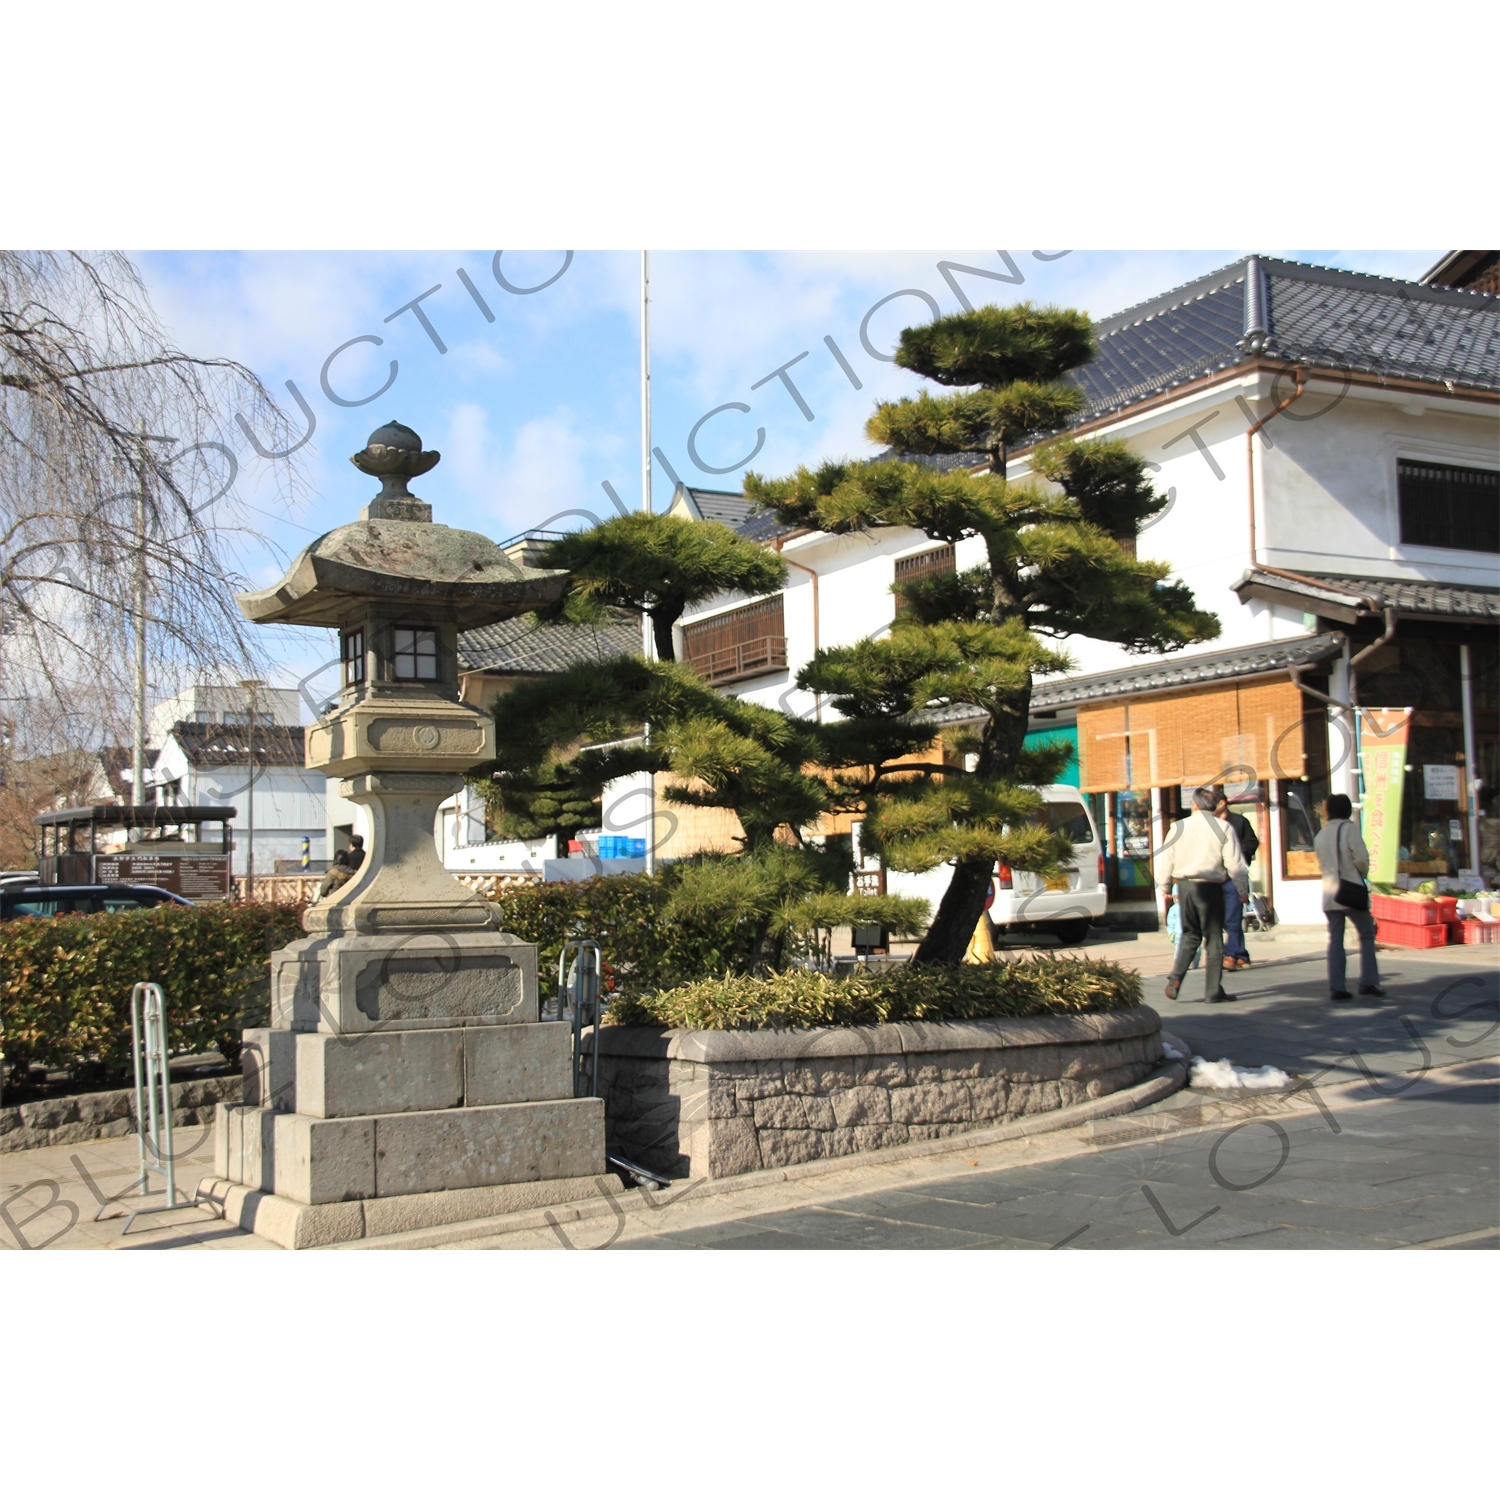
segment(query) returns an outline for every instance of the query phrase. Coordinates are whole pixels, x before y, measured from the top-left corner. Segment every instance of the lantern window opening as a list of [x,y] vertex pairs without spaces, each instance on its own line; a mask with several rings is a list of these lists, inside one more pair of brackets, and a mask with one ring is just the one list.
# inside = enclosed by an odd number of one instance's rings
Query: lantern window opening
[[360,628],[345,633],[342,637],[342,678],[344,686],[356,686],[365,680],[365,659],[364,630]]
[[399,681],[438,681],[439,677],[437,631],[429,629],[396,627],[393,631],[393,664],[395,678]]

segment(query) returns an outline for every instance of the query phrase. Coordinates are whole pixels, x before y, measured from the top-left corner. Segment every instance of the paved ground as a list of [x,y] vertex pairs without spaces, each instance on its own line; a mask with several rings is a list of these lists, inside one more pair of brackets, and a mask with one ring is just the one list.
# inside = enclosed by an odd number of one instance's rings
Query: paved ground
[[[136,1219],[127,1237],[123,1233],[126,1212],[143,1201],[134,1192],[138,1178],[136,1137],[130,1137],[0,1155],[0,1247],[14,1249],[178,1249],[273,1249],[278,1247],[223,1223],[206,1209],[187,1207]],[[212,1126],[179,1127],[174,1133],[178,1195],[191,1198],[198,1181],[213,1174]],[[164,1203],[161,1178],[152,1175],[150,1204]]]
[[[1284,929],[1250,944],[1256,967],[1228,977],[1238,1003],[1211,1007],[1160,994],[1171,951],[1156,935],[1092,946],[1090,953],[1121,959],[1146,975],[1146,998],[1195,1052],[1246,1066],[1273,1063],[1313,1086],[1289,1097],[1183,1092],[1139,1113],[1064,1132],[909,1162],[854,1165],[828,1175],[712,1196],[689,1184],[660,1195],[622,1193],[610,1217],[501,1232],[498,1225],[457,1244],[501,1248],[1036,1248],[1497,1247],[1500,1107],[1493,1059],[1500,1054],[1500,952],[1486,948],[1381,953],[1388,999],[1356,1007],[1327,1002],[1320,934]],[[141,1220],[125,1238],[120,1219],[93,1224],[95,1210],[133,1185],[135,1142],[120,1140],[0,1156],[0,1245],[18,1248],[273,1249],[191,1207]],[[211,1168],[211,1144],[202,1128],[179,1133],[180,1183],[189,1192]],[[1184,995],[1201,994],[1201,974],[1193,974]]]
[[[1120,1121],[1074,1156],[1047,1163],[977,1171],[932,1182],[864,1192],[802,1207],[742,1214],[711,1223],[626,1234],[616,1244],[630,1249],[1299,1248],[1499,1247],[1495,1124],[1500,1088],[1487,1064],[1473,1064],[1423,1096],[1358,1104],[1340,1099],[1332,1111],[1338,1134],[1320,1114],[1281,1118],[1269,1115],[1172,1134],[1137,1133]],[[1166,1128],[1171,1114],[1158,1111],[1152,1122]]]

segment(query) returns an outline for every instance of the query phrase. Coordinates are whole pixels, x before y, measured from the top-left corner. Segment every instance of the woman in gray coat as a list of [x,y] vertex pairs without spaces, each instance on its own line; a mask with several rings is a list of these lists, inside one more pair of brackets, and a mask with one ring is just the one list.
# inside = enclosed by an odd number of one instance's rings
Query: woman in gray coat
[[1314,846],[1322,877],[1323,906],[1329,929],[1327,961],[1331,1000],[1342,1001],[1354,998],[1346,987],[1344,932],[1346,919],[1353,924],[1360,939],[1360,996],[1382,997],[1376,960],[1374,918],[1368,910],[1355,910],[1338,903],[1340,882],[1347,881],[1362,886],[1369,871],[1370,857],[1357,826],[1352,822],[1350,797],[1336,793],[1327,800],[1327,821],[1316,837]]

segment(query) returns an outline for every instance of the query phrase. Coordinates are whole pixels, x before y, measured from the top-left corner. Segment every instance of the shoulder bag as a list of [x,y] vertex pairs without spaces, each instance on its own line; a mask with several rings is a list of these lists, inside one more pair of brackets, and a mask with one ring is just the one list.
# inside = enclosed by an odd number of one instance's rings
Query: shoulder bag
[[[1369,894],[1367,886],[1362,880],[1354,881],[1339,878],[1336,896],[1337,905],[1353,911],[1366,912],[1369,908]],[[1342,826],[1350,826],[1345,821],[1336,835],[1335,853],[1337,874],[1341,858],[1341,844]]]

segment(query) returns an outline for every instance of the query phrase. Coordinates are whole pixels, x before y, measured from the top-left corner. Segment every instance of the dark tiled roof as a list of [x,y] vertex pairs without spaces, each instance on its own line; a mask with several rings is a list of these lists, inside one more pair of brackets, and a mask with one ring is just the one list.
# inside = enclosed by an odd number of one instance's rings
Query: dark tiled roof
[[774,516],[755,507],[740,492],[723,492],[691,488],[684,485],[682,489],[702,520],[717,522],[727,526],[749,540],[763,542],[787,534],[799,528],[778,521]]
[[[1343,638],[1330,633],[1188,657],[1163,656],[1135,666],[1107,672],[1037,681],[1032,690],[1031,707],[1034,712],[1081,706],[1089,703],[1282,672],[1292,667],[1307,667],[1339,653]],[[920,717],[932,723],[967,723],[984,716],[974,705],[954,704],[926,710]]]
[[[129,798],[132,783],[125,773],[133,770],[133,747],[106,746],[99,753],[100,763],[114,795],[122,799]],[[144,770],[149,773],[155,766],[159,750],[146,748]]]
[[1254,256],[1106,319],[1095,326],[1100,348],[1096,359],[1070,376],[1085,391],[1090,405],[1079,420],[1091,419],[1256,357],[1489,390],[1500,390],[1500,297]]
[[601,661],[622,655],[639,654],[642,648],[642,628],[639,617],[619,610],[609,623],[597,627],[560,623],[540,623],[530,614],[462,633],[457,640],[460,670],[526,674],[560,671],[580,662]]
[[1444,618],[1459,621],[1500,620],[1500,587],[1310,574],[1300,578],[1260,569],[1249,569],[1233,587],[1242,598],[1272,594],[1292,596],[1307,600],[1309,612],[1318,613],[1320,606],[1360,614],[1377,614],[1389,605],[1404,615]]
[[258,765],[304,766],[304,729],[300,726],[261,725],[255,728],[252,741],[250,727],[242,725],[202,724],[179,720],[170,731],[181,746],[190,764],[196,767],[244,764],[253,756]]
[[927,455],[904,453],[892,448],[887,448],[874,455],[873,461],[897,460],[918,465],[940,472],[958,469],[970,470],[982,466],[987,468],[990,461],[989,455],[981,450],[954,454]]

